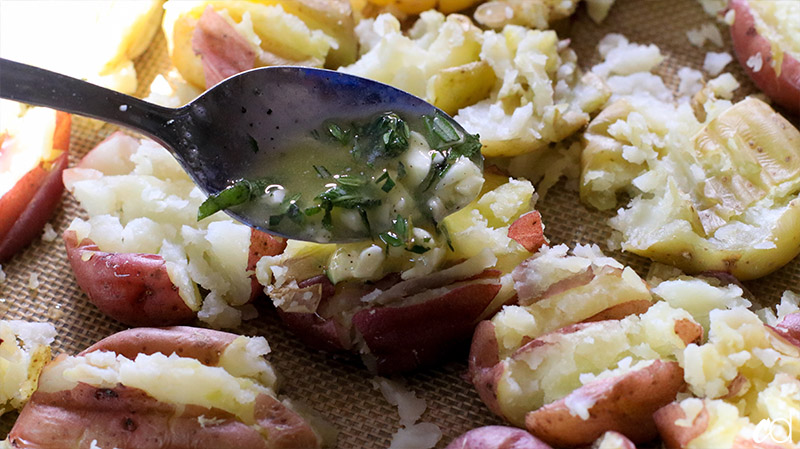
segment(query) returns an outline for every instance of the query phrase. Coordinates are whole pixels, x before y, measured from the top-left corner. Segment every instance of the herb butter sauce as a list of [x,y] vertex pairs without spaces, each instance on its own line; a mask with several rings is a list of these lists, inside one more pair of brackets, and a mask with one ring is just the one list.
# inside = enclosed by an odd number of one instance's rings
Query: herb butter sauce
[[[423,116],[412,121],[390,111],[362,121],[344,123],[333,120],[325,122],[310,134],[293,140],[294,147],[277,152],[271,162],[270,177],[237,180],[220,192],[209,197],[198,210],[198,220],[224,209],[258,215],[263,218],[263,229],[308,240],[344,242],[378,238],[388,246],[405,246],[409,251],[423,252],[426,246],[410,238],[410,230],[419,227],[442,232],[438,225],[444,217],[467,205],[479,192],[483,182],[479,136],[460,133],[442,115]],[[252,140],[253,151],[257,152],[259,143]]]

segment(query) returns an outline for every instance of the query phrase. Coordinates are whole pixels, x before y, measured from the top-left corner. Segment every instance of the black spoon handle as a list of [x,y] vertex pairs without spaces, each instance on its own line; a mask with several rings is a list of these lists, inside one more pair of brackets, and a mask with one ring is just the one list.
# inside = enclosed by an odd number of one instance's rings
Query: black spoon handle
[[136,130],[171,148],[176,145],[175,127],[170,125],[180,117],[180,109],[165,108],[136,98],[77,79],[43,69],[2,58],[0,58],[0,97],[34,105],[47,107],[112,123]]

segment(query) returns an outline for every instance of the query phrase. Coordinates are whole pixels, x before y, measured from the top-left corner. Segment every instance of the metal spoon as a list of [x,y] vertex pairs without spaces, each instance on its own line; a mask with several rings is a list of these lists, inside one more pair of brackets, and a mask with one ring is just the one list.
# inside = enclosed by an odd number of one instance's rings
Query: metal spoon
[[[406,92],[378,82],[334,71],[301,67],[268,67],[249,70],[222,81],[188,104],[176,109],[163,107],[73,78],[31,66],[0,58],[0,97],[35,105],[48,107],[109,122],[136,130],[167,148],[201,189],[207,194],[215,194],[230,186],[233,181],[269,175],[272,160],[279,146],[311,131],[328,119],[353,120],[390,111],[409,117],[418,117],[440,113],[459,132],[466,134],[462,127],[448,116],[430,104]],[[268,228],[263,216],[255,208],[237,207],[235,211],[226,208],[227,213],[241,222],[255,228],[285,237],[315,240],[314,236],[282,234]],[[308,154],[309,161],[314,161],[314,154]],[[365,233],[363,240],[372,237]],[[255,141],[258,152],[253,151]]]

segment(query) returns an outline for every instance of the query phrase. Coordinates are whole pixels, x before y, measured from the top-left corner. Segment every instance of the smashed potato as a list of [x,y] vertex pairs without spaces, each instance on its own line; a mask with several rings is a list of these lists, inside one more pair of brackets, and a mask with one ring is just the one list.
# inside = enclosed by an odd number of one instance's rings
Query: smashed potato
[[466,16],[456,15],[445,16],[435,11],[426,11],[405,35],[401,32],[399,20],[388,14],[362,21],[358,26],[359,36],[364,53],[355,64],[341,69],[345,72],[378,80],[410,92],[442,107],[470,132],[479,134],[483,145],[482,151],[485,156],[511,156],[543,150],[551,143],[560,141],[573,134],[588,123],[591,114],[604,104],[610,93],[593,74],[582,75],[577,65],[577,57],[565,41],[560,41],[555,32],[534,30],[512,25],[500,31],[481,31]]
[[118,132],[111,136],[86,155],[78,165],[64,171],[64,185],[88,213],[88,219],[75,218],[64,235],[74,273],[79,284],[96,305],[116,319],[134,325],[159,326],[189,322],[194,316],[214,327],[229,328],[238,326],[243,317],[254,316],[255,310],[249,303],[262,290],[251,274],[260,256],[277,254],[283,249],[284,241],[239,223],[221,212],[198,222],[197,211],[205,196],[166,149],[151,141],[142,141]]
[[11,410],[22,408],[36,388],[40,372],[50,360],[51,354],[50,345],[53,341],[55,336],[55,328],[47,323],[32,323],[16,320],[0,320],[0,415]]
[[[624,55],[654,53],[651,65],[658,62],[657,50],[604,39],[600,47],[606,46],[606,61],[592,70],[604,76],[615,91],[614,102],[592,121],[585,135],[586,147],[582,158],[581,201],[600,209],[615,208],[618,194],[626,193],[633,199],[608,222],[617,231],[614,240],[625,250],[665,263],[674,265],[690,273],[705,271],[726,271],[743,280],[761,277],[781,267],[800,253],[800,136],[800,132],[788,121],[758,99],[749,98],[732,106],[725,98],[731,93],[727,74],[711,81],[692,100],[673,105],[668,101],[673,95],[664,96],[661,79],[622,62]],[[636,82],[647,85],[652,93],[631,95],[629,85]]]
[[[78,78],[131,95],[138,89],[137,76],[133,60],[143,54],[158,31],[161,21],[163,0],[125,1],[103,1],[83,0],[70,2],[53,1],[45,3],[21,1],[4,4],[0,24],[0,53],[2,57],[37,66]],[[20,38],[20,36],[53,36],[53,38]]]
[[314,416],[307,416],[290,402],[277,397],[277,379],[272,367],[265,359],[271,348],[263,337],[248,337],[201,328],[174,327],[130,329],[107,337],[75,356],[60,355],[44,369],[36,390],[7,437],[12,447],[84,448],[95,447],[175,448],[182,447],[209,448],[229,447],[261,449],[298,447],[313,448],[332,443],[336,436]]
[[452,353],[451,346],[469,338],[477,322],[491,314],[514,296],[510,270],[544,243],[541,221],[527,225],[539,235],[539,243],[529,250],[510,236],[510,225],[531,212],[534,189],[530,183],[486,172],[483,193],[467,207],[447,217],[443,223],[446,233],[437,234],[420,228],[410,229],[409,234],[423,247],[416,253],[404,248],[369,241],[339,245],[319,244],[289,240],[285,251],[278,256],[262,258],[256,267],[256,274],[287,325],[308,345],[328,350],[351,350],[360,353],[367,367],[380,373],[398,372],[437,362]]
[[165,15],[162,23],[172,61],[185,80],[198,88],[207,88],[226,77],[251,68],[272,65],[302,65],[334,68],[354,61],[357,54],[357,42],[354,30],[354,21],[348,0],[239,0],[235,1],[169,1],[164,5]]

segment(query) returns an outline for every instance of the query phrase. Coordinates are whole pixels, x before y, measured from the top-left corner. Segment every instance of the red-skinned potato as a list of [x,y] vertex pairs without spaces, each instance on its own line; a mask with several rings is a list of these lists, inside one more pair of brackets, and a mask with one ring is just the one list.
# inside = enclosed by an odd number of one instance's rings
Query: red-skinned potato
[[[32,108],[22,119],[36,125],[35,130],[44,133],[52,133],[52,137],[42,139],[31,136],[0,134],[0,177],[9,180],[17,179],[13,186],[0,186],[0,262],[7,260],[37,237],[60,203],[64,187],[60,175],[67,165],[71,123],[71,116],[65,113],[39,108]],[[29,168],[15,166],[13,155],[15,149],[22,151],[41,155],[36,163],[25,172],[20,174],[19,170]],[[16,148],[20,142],[44,142],[45,148]],[[25,126],[29,131],[33,127]]]
[[795,2],[786,2],[743,0],[730,0],[729,7],[735,14],[731,30],[734,49],[741,66],[757,86],[774,101],[795,114],[800,115],[800,35],[796,24],[800,22],[800,6]]
[[473,429],[461,435],[451,442],[445,449],[553,449],[549,445],[539,440],[528,432],[521,429],[512,427],[511,426],[486,426]]
[[[506,356],[501,354],[494,322],[484,321],[477,327],[470,354],[469,376],[481,398],[493,412],[518,426],[525,426],[534,436],[555,447],[579,447],[589,445],[609,430],[617,431],[636,443],[649,441],[657,435],[651,417],[654,411],[673,400],[684,386],[683,371],[674,359],[688,344],[700,340],[703,330],[687,313],[659,301],[641,315],[631,315],[620,320],[594,321],[570,325],[532,339],[524,339],[520,347]],[[638,355],[641,347],[649,347],[656,358],[650,359]]]
[[[635,442],[643,443],[654,439],[657,435],[655,424],[651,417],[655,411],[672,401],[685,384],[683,378],[683,371],[677,362],[666,362],[657,359],[653,364],[639,370],[589,383],[575,390],[566,397],[528,413],[525,420],[526,428],[532,433],[544,441],[556,447],[582,447],[599,438],[607,431],[616,431]],[[575,415],[570,408],[569,403],[587,403],[593,404],[588,410],[590,418],[584,419]],[[573,431],[580,428],[580,432]]]
[[117,132],[110,136],[85,155],[77,165],[63,172],[64,184],[87,211],[88,219],[75,219],[63,234],[69,260],[79,286],[102,312],[129,326],[163,326],[189,323],[197,318],[213,327],[232,328],[240,324],[248,303],[263,292],[253,273],[260,258],[279,254],[286,245],[285,241],[236,222],[221,212],[198,222],[197,210],[205,197],[167,151],[152,141],[142,140]]
[[255,271],[286,325],[305,343],[316,348],[332,351],[352,351],[360,354],[368,368],[381,374],[401,372],[437,363],[457,353],[453,350],[469,340],[477,323],[493,314],[501,307],[515,301],[511,272],[517,264],[546,243],[539,213],[531,210],[533,187],[529,182],[513,180],[491,171],[485,173],[484,191],[472,204],[445,219],[452,245],[441,235],[415,227],[410,233],[423,250],[417,253],[402,247],[381,247],[380,241],[338,245],[323,245],[291,241],[280,256],[263,259]]
[[[324,277],[313,279],[311,285],[320,285],[319,289],[329,295],[321,298],[317,313],[279,312],[285,324],[310,346],[329,351],[360,350],[366,366],[379,374],[402,372],[439,362],[452,353],[452,346],[468,340],[474,329],[475,324],[492,306],[502,288],[499,272],[486,270],[476,279],[459,280],[443,286],[436,287],[433,295],[423,292],[417,292],[390,306],[363,307],[353,303],[373,289],[369,286],[341,285],[337,289]],[[399,284],[399,277],[391,276],[376,284],[379,289],[387,289]],[[310,283],[300,283],[305,288]]]
[[[170,278],[163,257],[154,254],[114,253],[100,251],[97,245],[88,238],[78,243],[75,231],[67,230],[64,234],[67,256],[78,284],[95,306],[106,315],[129,326],[166,326],[191,323],[195,318],[197,313],[190,308],[180,296],[177,288]],[[253,270],[260,257],[280,253],[284,244],[263,232],[252,229],[248,270]],[[261,287],[253,277],[251,301],[261,294]]]
[[792,442],[791,437],[778,434],[770,435],[771,429],[764,429],[757,420],[753,421],[741,415],[736,406],[721,400],[691,398],[678,402],[673,402],[661,408],[653,415],[663,444],[666,449],[707,448],[728,447],[743,449],[793,449],[798,446]]
[[[106,338],[74,357],[62,355],[46,367],[40,379],[39,389],[22,411],[7,439],[13,447],[70,448],[108,447],[165,448],[313,448],[322,445],[322,438],[303,417],[274,395],[275,377],[272,369],[261,357],[270,350],[265,340],[200,328],[175,327],[171,328],[141,328],[124,331]],[[182,382],[192,385],[170,397],[170,391],[181,390],[180,386],[159,387],[169,375],[171,369],[181,370]],[[228,395],[237,393],[247,399],[233,400]],[[64,373],[68,370],[72,373],[68,380]],[[102,372],[102,376],[92,376],[93,372]]]

